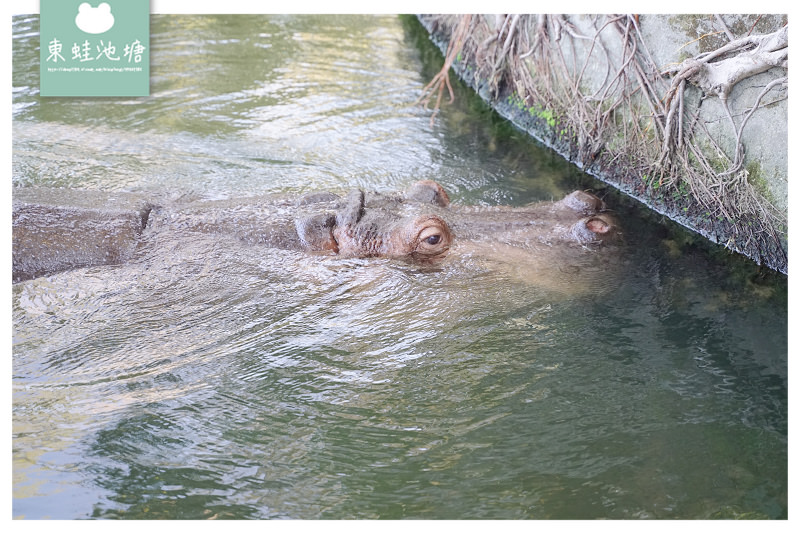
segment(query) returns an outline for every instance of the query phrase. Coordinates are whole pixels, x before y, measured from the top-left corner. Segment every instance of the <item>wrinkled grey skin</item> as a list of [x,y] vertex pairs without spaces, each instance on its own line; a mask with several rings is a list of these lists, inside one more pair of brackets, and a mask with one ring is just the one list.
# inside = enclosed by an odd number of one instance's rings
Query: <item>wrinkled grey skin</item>
[[[559,202],[538,203],[519,208],[452,206],[444,189],[437,183],[428,180],[415,183],[405,194],[387,195],[353,190],[343,198],[331,193],[312,193],[296,198],[269,196],[244,199],[157,206],[138,195],[56,190],[20,189],[13,191],[13,278],[15,282],[82,266],[122,263],[130,258],[137,246],[147,235],[170,231],[191,235],[196,232],[230,235],[254,245],[346,257],[388,257],[423,264],[436,263],[446,257],[456,242],[523,247],[540,255],[556,250],[593,248],[620,238],[617,223],[600,199],[586,192],[575,191]],[[561,253],[552,256],[558,261],[570,260]],[[494,253],[512,255],[499,246]]]

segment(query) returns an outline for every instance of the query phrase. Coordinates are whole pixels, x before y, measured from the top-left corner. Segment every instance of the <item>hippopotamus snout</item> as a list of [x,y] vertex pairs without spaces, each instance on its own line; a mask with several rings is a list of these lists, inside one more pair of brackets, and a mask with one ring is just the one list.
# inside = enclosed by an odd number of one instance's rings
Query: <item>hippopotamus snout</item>
[[615,218],[611,214],[606,212],[606,205],[600,198],[586,191],[574,191],[568,195],[560,202],[556,203],[579,214],[587,216],[577,221],[570,229],[569,234],[578,243],[584,244],[605,242],[619,237],[618,225]]

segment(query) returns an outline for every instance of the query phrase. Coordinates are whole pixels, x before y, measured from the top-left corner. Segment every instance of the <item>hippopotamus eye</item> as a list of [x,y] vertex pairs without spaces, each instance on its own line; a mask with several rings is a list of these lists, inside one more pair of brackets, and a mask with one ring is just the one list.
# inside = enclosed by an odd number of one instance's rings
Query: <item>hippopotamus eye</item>
[[410,257],[424,262],[434,260],[445,256],[449,250],[453,237],[447,224],[444,220],[435,215],[422,215],[410,221],[408,228],[412,234],[416,236],[411,239],[409,249]]

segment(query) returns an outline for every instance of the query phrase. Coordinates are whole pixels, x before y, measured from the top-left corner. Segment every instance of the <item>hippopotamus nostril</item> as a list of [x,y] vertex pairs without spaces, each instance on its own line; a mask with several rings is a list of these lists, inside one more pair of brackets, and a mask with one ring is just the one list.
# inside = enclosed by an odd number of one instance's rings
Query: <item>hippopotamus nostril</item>
[[590,218],[586,223],[586,228],[590,231],[597,234],[604,234],[608,232],[610,228],[609,224],[599,218]]
[[612,241],[619,236],[613,218],[601,213],[597,215],[582,219],[572,226],[571,233],[573,237],[579,242],[583,244],[596,243]]
[[565,197],[562,201],[563,205],[579,213],[590,214],[597,213],[605,209],[605,203],[595,195],[585,191],[574,191]]

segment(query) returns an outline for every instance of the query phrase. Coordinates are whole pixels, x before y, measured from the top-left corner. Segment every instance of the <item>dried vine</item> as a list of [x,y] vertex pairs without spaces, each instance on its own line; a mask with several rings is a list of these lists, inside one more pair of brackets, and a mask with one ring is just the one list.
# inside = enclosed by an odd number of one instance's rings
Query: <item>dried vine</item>
[[[558,116],[558,125],[550,124],[570,146],[573,157],[587,166],[598,164],[625,169],[626,173],[646,177],[644,194],[653,197],[671,191],[684,202],[683,210],[708,213],[715,219],[724,219],[732,229],[726,244],[733,248],[757,249],[750,256],[778,255],[769,261],[785,267],[785,215],[769,203],[749,182],[742,134],[749,120],[764,104],[766,96],[786,89],[789,80],[785,74],[768,81],[737,122],[727,103],[733,87],[741,81],[771,69],[788,71],[788,25],[767,35],[746,35],[737,39],[719,15],[715,23],[723,28],[713,34],[726,35],[730,41],[717,49],[687,59],[667,69],[659,69],[645,44],[637,15],[595,16],[592,21],[593,32],[585,34],[562,15],[512,15],[498,16],[466,15],[458,17],[437,17],[437,24],[451,28],[444,68],[426,89],[426,104],[437,89],[436,114],[445,85],[452,93],[446,73],[458,56],[460,63],[474,65],[476,78],[488,84],[495,98],[511,94],[534,114]],[[719,97],[733,133],[734,147],[727,152],[715,143],[699,116],[703,100],[715,96]],[[583,88],[588,69],[604,65],[601,82],[589,90]],[[699,103],[687,104],[685,96],[690,86],[703,92]],[[619,58],[614,62],[607,46],[613,46]],[[786,96],[777,96],[769,104]]]
[[449,78],[449,71],[458,54],[464,46],[464,41],[469,29],[472,17],[469,15],[463,15],[458,25],[453,32],[445,56],[444,64],[442,68],[427,85],[423,88],[422,93],[417,102],[427,108],[433,95],[436,94],[436,100],[433,112],[431,116],[431,125],[433,124],[435,117],[439,110],[444,89],[446,87],[449,93],[451,104],[454,99],[454,93]]

